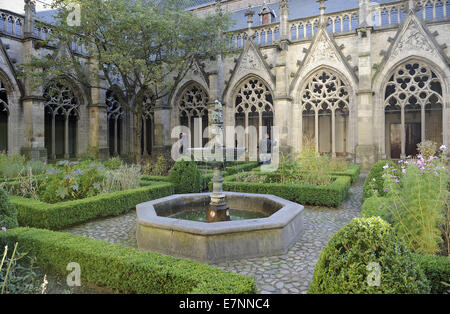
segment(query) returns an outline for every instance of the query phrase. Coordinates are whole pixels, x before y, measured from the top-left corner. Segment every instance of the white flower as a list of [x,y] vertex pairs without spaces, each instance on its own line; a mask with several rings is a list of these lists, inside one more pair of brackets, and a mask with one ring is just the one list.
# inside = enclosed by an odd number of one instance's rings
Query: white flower
[[447,149],[448,148],[444,145],[441,145],[440,148],[441,151],[446,151]]

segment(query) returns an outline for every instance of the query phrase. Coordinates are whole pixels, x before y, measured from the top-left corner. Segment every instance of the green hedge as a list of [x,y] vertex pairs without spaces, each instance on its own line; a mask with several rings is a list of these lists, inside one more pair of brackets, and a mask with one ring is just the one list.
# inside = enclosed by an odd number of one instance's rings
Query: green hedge
[[[295,184],[262,183],[242,182],[235,182],[233,181],[236,175],[225,177],[223,184],[224,191],[266,194],[271,194],[302,204],[307,204],[321,206],[328,206],[335,207],[339,206],[346,196],[350,187],[351,183],[350,177],[346,176],[333,176],[334,181],[330,184],[326,186],[322,186]],[[209,190],[212,191],[212,182],[209,185]]]
[[[236,174],[240,172],[243,172],[251,170],[258,166],[258,162],[241,162],[236,161],[232,162],[226,162],[232,164],[232,166],[228,166],[222,172],[223,177]],[[203,190],[208,189],[208,185],[211,180],[213,176],[213,169],[204,167],[203,166],[203,170],[208,169],[202,173],[202,182]],[[168,176],[156,176],[144,175],[141,180],[148,181],[169,182]],[[200,161],[195,163],[203,165]]]
[[331,175],[340,176],[349,176],[351,179],[351,183],[355,182],[358,178],[360,174],[360,165],[356,164],[352,164],[348,166],[348,167],[345,171],[339,172],[340,171],[332,172],[331,171]]
[[415,264],[419,266],[424,272],[426,276],[430,283],[431,289],[431,293],[438,294],[446,294],[450,293],[450,287],[441,283],[444,282],[450,285],[450,258],[445,256],[439,256],[416,254],[412,254]]
[[107,287],[117,292],[126,293],[154,293],[171,294],[200,293],[205,294],[222,293],[233,294],[256,293],[256,286],[253,278],[248,277],[231,272],[227,272],[215,267],[186,259],[176,258],[152,252],[144,252],[134,248],[111,244],[106,242],[69,234],[40,229],[28,228],[16,228],[0,234],[0,243],[12,246],[15,242],[19,243],[18,247],[21,252],[25,252],[37,258],[37,263],[44,269],[64,275],[68,274],[66,268],[69,262],[76,262],[80,265],[82,285],[86,281],[101,287]]
[[95,218],[118,215],[126,212],[140,203],[159,198],[173,194],[173,185],[169,183],[151,183],[150,185],[135,189],[103,194],[83,199],[52,204],[46,203],[31,199],[24,198],[16,196],[10,196],[10,202],[17,207],[19,225],[23,226],[50,229],[57,230],[63,228]]

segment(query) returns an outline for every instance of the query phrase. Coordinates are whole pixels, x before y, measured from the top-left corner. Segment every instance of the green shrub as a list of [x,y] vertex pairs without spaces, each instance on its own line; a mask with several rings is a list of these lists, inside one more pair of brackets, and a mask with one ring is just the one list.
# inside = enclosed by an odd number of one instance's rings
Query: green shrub
[[81,281],[91,283],[101,287],[107,287],[115,291],[123,293],[151,293],[176,294],[197,293],[206,294],[225,293],[232,294],[257,293],[254,279],[231,272],[227,272],[215,267],[186,259],[182,259],[151,252],[144,252],[137,249],[64,233],[32,228],[17,228],[0,235],[0,244],[8,244],[19,242],[22,251],[27,251],[31,256],[35,256],[38,264],[43,268],[51,271],[55,271],[61,275],[67,275],[66,266],[71,262],[75,261],[81,266]]
[[389,167],[397,165],[394,162],[386,160],[380,160],[374,164],[370,170],[364,183],[363,192],[363,201],[369,197],[374,196],[374,190],[378,190],[378,196],[385,196],[384,189],[384,180],[382,176],[384,172],[383,168],[387,163]]
[[[244,182],[235,182],[236,175],[232,176],[228,176],[224,178],[223,187],[224,191],[266,194],[271,194],[302,204],[307,204],[321,206],[328,206],[335,207],[339,206],[346,196],[350,187],[350,177],[344,176],[336,177],[332,177],[332,183],[326,186],[309,185],[301,184],[262,183]],[[275,176],[280,175],[275,173],[265,173],[266,180],[271,180]],[[209,186],[209,190],[212,191],[212,185],[210,182]]]
[[364,218],[377,217],[381,217],[383,220],[390,221],[389,213],[387,210],[389,205],[387,204],[390,200],[384,197],[373,196],[366,199],[362,206],[362,210],[361,211],[360,216]]
[[103,162],[103,164],[107,169],[112,170],[116,170],[123,165],[123,164],[122,160],[118,157],[112,157],[114,158],[109,158],[109,159]]
[[[314,270],[313,278],[307,293],[359,294],[388,293],[428,293],[430,288],[427,280],[421,269],[414,266],[412,255],[404,242],[397,237],[389,224],[378,217],[366,218],[355,218],[332,237],[327,246],[321,254]],[[368,282],[374,270],[368,267],[372,263],[379,263],[380,282],[370,286]]]
[[67,201],[54,204],[50,204],[26,198],[13,196],[10,199],[17,209],[19,225],[24,226],[51,229],[55,230],[67,227],[77,223],[85,222],[91,219],[103,217],[120,215],[128,211],[140,203],[159,198],[173,194],[173,185],[169,183],[152,183],[151,185],[135,189],[103,194],[78,200]]
[[10,202],[6,193],[4,190],[0,189],[0,227],[5,227],[6,229],[10,229],[18,227],[17,211],[15,206]]
[[200,172],[195,162],[191,160],[181,160],[177,161],[171,170],[169,176],[169,182],[174,183],[175,193],[196,193],[201,192],[202,188],[202,177]]
[[[413,254],[414,263],[423,270],[427,278],[430,283],[431,289],[431,293],[438,294],[446,294],[450,293],[450,287],[448,286],[450,283],[450,257],[417,254]],[[446,283],[447,285],[443,284]]]

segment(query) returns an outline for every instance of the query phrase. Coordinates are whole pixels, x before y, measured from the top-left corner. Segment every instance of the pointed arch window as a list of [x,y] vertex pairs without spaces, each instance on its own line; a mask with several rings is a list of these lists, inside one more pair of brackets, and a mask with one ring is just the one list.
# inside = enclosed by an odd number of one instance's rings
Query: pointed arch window
[[336,72],[327,69],[315,72],[307,81],[300,94],[300,102],[302,130],[302,140],[313,139],[317,150],[321,153],[331,153],[332,157],[339,155],[345,156],[349,153],[348,143],[349,97],[349,88]]
[[64,158],[68,158],[75,157],[76,153],[76,141],[77,127],[79,116],[79,102],[72,89],[62,82],[53,81],[45,88],[44,92],[45,126],[45,145],[49,153],[49,159]]
[[116,156],[120,155],[121,151],[122,137],[121,135],[123,126],[123,115],[124,111],[122,107],[117,98],[111,90],[107,90],[106,95],[107,119],[107,126],[108,142],[109,152],[110,156]]
[[409,61],[402,64],[396,68],[386,84],[384,92],[385,126],[386,155],[391,158],[403,158],[417,153],[417,144],[426,140],[430,140],[441,145],[443,141],[443,94],[441,82],[437,76],[426,63],[419,61]]
[[9,107],[7,90],[5,87],[4,83],[0,80],[0,152],[7,152],[8,150],[8,129],[9,111]]
[[271,138],[271,131],[273,124],[274,117],[273,96],[271,91],[267,85],[260,79],[255,77],[251,77],[243,82],[238,88],[236,93],[234,106],[235,118],[235,126],[241,126],[246,130],[245,135],[245,146],[251,155],[255,154],[257,145],[256,140],[260,140],[264,134],[268,134]]
[[142,117],[141,144],[141,151],[143,155],[151,155],[154,141],[154,114],[155,102],[151,95],[147,95],[144,99],[144,103],[143,108],[144,108]]
[[[204,146],[207,142],[209,138],[203,138],[204,131],[208,126],[208,110],[207,106],[208,96],[205,90],[197,83],[192,83],[185,88],[181,94],[177,104],[180,118],[180,124],[189,128],[191,137],[191,148],[200,145]],[[198,127],[195,127],[197,121]]]

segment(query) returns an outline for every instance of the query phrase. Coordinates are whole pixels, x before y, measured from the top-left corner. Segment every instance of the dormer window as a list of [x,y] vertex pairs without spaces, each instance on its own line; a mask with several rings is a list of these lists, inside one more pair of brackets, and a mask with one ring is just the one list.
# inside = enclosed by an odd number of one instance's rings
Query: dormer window
[[269,24],[273,22],[275,18],[275,14],[273,10],[269,8],[265,2],[264,3],[261,9],[261,10],[258,14],[260,17],[261,15],[261,25]]

